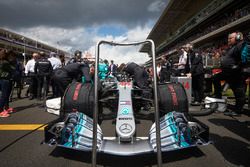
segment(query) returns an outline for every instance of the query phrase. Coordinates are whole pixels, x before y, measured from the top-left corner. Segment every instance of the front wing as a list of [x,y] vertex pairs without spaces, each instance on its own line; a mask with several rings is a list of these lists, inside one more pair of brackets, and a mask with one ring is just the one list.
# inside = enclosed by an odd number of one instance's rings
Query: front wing
[[[173,111],[173,112],[168,113],[161,118],[160,119],[160,125],[161,147],[162,152],[166,152],[171,151],[184,149],[197,146],[209,144],[209,130],[207,126],[195,119],[185,114]],[[93,132],[93,120],[89,117],[82,113],[76,112],[72,113],[69,113],[66,118],[62,121],[58,120],[48,125],[45,129],[45,142],[50,145],[54,145],[70,149],[83,151],[88,152],[92,152]],[[107,154],[123,156],[130,156],[142,154],[153,153],[157,152],[156,148],[156,134],[155,123],[153,123],[147,137],[135,137],[131,140],[133,141],[125,142],[120,141],[118,137],[104,137],[101,129],[99,125],[97,131],[97,152]]]

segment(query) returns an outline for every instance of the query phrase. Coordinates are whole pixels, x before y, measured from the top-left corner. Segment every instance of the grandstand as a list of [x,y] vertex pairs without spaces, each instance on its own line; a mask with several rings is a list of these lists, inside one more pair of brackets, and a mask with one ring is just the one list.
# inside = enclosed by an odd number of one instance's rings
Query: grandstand
[[59,49],[55,47],[50,46],[41,42],[24,36],[10,31],[2,28],[0,28],[0,48],[10,49],[14,51],[20,55],[23,55],[23,57],[25,60],[30,58],[33,52],[39,52],[43,51],[44,53],[48,55],[50,52],[54,52],[60,54],[64,54],[67,59],[71,58],[70,57],[70,54],[67,52]]
[[[245,34],[249,32],[250,28],[250,1],[240,0],[215,0],[211,1],[178,0],[179,1],[170,0],[168,5],[163,12],[161,16],[151,31],[147,38],[154,40],[156,47],[156,51],[157,57],[168,57],[173,55],[177,55],[178,48],[184,44],[188,43],[192,43],[197,48],[206,48],[210,47],[215,48],[226,43],[227,41],[227,34],[234,31],[239,31]],[[147,52],[149,47],[145,44],[141,49],[142,52]],[[146,64],[147,66],[153,61],[149,60]]]

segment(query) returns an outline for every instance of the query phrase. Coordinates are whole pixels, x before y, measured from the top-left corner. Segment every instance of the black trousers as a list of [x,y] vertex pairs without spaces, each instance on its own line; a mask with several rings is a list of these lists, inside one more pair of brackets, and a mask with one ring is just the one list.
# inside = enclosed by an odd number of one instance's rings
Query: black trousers
[[194,101],[201,102],[202,102],[202,100],[204,97],[204,89],[203,85],[204,81],[204,74],[200,74],[198,75],[192,76],[192,92],[194,97]]
[[171,75],[169,71],[161,71],[160,74],[160,82],[162,83],[171,81],[170,80],[170,75]]
[[0,78],[0,111],[1,113],[4,108],[9,106],[9,99],[11,88],[11,83],[9,79]]
[[222,72],[217,74],[213,76],[214,92],[216,98],[221,98],[222,96],[222,89],[220,81],[223,80],[224,80],[228,83],[234,94],[236,101],[235,109],[238,111],[241,111],[245,103],[245,81],[243,75],[242,76],[240,70],[223,70]]
[[38,75],[37,78],[37,86],[38,84],[37,91],[37,97],[40,98],[46,96],[47,96],[49,85],[49,75]]
[[38,85],[38,81],[37,76],[33,73],[29,73],[29,75],[28,75],[30,78],[30,83],[29,88],[30,96],[36,97],[37,95]]
[[56,97],[60,97],[58,86],[56,84],[52,78],[50,81],[50,82],[52,89],[53,97],[55,98]]

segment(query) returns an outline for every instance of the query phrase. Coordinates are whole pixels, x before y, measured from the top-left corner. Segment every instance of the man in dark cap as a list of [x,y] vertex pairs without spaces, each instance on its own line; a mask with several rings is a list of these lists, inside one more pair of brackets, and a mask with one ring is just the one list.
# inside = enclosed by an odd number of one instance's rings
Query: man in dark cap
[[79,62],[83,62],[82,56],[82,52],[78,50],[76,50],[74,54],[74,57],[70,59],[68,63],[67,64],[75,63]]

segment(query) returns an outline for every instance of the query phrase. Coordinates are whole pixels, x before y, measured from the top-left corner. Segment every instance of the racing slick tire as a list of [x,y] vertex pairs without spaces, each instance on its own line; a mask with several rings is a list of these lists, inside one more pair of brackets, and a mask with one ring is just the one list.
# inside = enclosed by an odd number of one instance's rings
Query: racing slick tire
[[188,112],[188,100],[184,87],[179,83],[165,83],[163,84],[159,84],[158,87],[158,92],[159,110],[161,114],[162,115],[173,111],[182,112]]
[[92,118],[93,118],[94,104],[94,85],[90,84],[92,83],[86,83],[74,82],[70,84],[66,90],[64,96],[62,100],[63,104],[62,109],[63,114],[64,114],[77,111],[83,113]]

